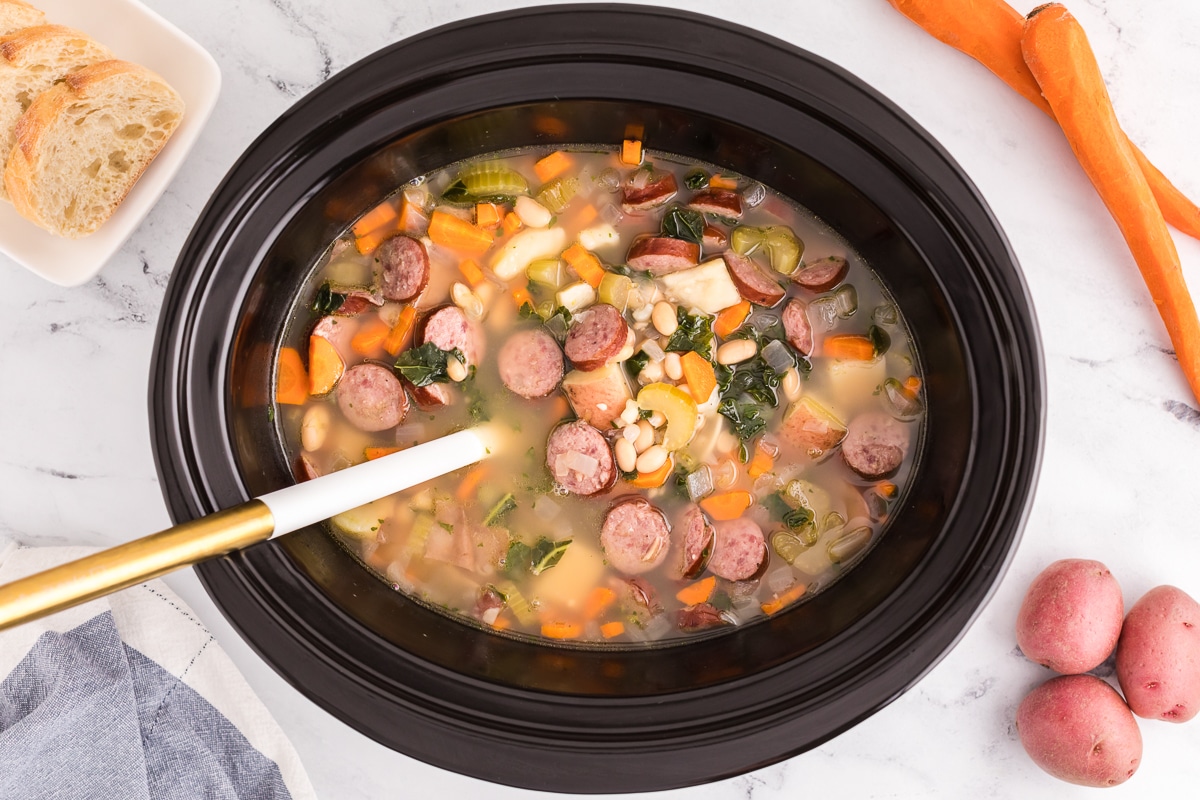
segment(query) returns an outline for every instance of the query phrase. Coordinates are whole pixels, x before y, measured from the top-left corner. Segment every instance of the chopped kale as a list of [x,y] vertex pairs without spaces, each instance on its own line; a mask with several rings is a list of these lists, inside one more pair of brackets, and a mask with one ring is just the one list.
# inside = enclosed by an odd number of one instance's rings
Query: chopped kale
[[555,566],[561,559],[572,540],[553,541],[545,537],[541,537],[532,548],[518,540],[513,540],[510,544],[504,560],[504,571],[513,578],[518,578],[526,573],[537,575]]
[[691,315],[681,307],[677,311],[678,326],[670,338],[665,350],[672,352],[686,352],[693,351],[707,359],[712,359],[712,343],[714,336],[712,328],[712,317],[701,314]]
[[506,514],[517,507],[513,493],[509,492],[502,497],[492,508],[485,517],[484,521],[484,525],[488,527],[492,527],[499,523]]
[[709,176],[704,170],[696,169],[687,173],[684,179],[684,183],[687,188],[694,191],[703,189],[708,187],[709,181]]
[[884,329],[873,324],[869,329],[867,335],[873,345],[876,357],[885,354],[890,347],[891,343],[891,337]]
[[631,378],[636,380],[637,376],[648,363],[650,359],[649,355],[641,349],[624,362],[627,371]]
[[683,240],[697,244],[702,241],[705,224],[703,215],[699,212],[676,205],[667,210],[663,219],[661,230],[662,236]]
[[422,387],[437,383],[451,382],[447,369],[448,358],[454,357],[464,364],[467,358],[458,350],[444,351],[431,341],[419,347],[402,352],[393,367],[401,376],[407,379],[416,387]]
[[740,403],[732,399],[724,399],[718,407],[718,412],[727,418],[731,422],[734,434],[744,441],[750,439],[762,432],[766,428],[767,420],[762,417],[761,409],[754,403]]
[[332,314],[340,308],[346,299],[346,295],[334,292],[328,282],[322,284],[316,295],[311,307],[314,312],[322,316]]

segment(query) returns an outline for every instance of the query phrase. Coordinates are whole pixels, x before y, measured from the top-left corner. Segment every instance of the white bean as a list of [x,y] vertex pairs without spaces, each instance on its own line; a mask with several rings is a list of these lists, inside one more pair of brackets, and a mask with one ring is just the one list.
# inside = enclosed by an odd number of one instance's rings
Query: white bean
[[757,351],[757,344],[751,339],[741,339],[726,342],[717,349],[716,359],[719,364],[728,365],[740,363],[753,357]]
[[798,370],[794,367],[787,369],[781,381],[781,387],[784,394],[787,399],[794,402],[801,396],[802,390],[802,386],[800,376]]
[[446,367],[447,375],[455,382],[460,382],[466,379],[468,375],[468,368],[460,361],[455,357],[448,357]]
[[521,196],[516,199],[514,210],[517,216],[526,227],[535,228],[544,228],[548,226],[554,216],[549,210],[532,198],[527,196]]
[[328,406],[323,404],[310,406],[304,414],[301,425],[301,441],[303,449],[308,452],[313,452],[320,449],[324,443],[331,423],[331,414]]
[[476,320],[482,319],[483,313],[483,303],[479,296],[463,283],[457,282],[451,286],[451,296],[454,303],[469,317]]
[[665,415],[659,411],[653,411],[647,420],[650,426],[656,429],[662,427],[666,420]]
[[654,442],[654,429],[647,420],[639,420],[637,424],[640,433],[634,443],[635,451],[640,454],[646,451]]
[[636,460],[637,471],[641,473],[651,473],[662,467],[665,463],[669,455],[668,451],[660,445],[653,445],[640,454]]
[[664,336],[669,336],[674,333],[678,326],[677,315],[676,309],[671,303],[664,301],[659,301],[653,307],[651,320],[655,328]]
[[664,361],[664,370],[667,377],[674,381],[677,381],[683,378],[683,370],[680,355],[676,352],[668,353]]
[[615,444],[615,455],[618,466],[623,472],[630,472],[634,470],[638,459],[638,455],[632,443],[626,438],[619,438]]

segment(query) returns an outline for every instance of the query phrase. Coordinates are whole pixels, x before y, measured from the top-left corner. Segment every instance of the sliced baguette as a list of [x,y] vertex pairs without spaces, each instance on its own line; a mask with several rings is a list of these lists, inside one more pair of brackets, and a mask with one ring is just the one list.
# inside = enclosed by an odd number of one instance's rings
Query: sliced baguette
[[0,35],[6,35],[23,28],[45,24],[45,16],[42,11],[20,0],[0,0]]
[[70,75],[35,99],[16,125],[16,144],[8,158],[3,177],[6,189],[18,213],[52,233],[67,238],[79,238],[94,232],[114,211],[177,127],[184,113],[184,101],[160,76],[143,67],[116,59],[88,66]]
[[[5,164],[15,142],[15,126],[20,117],[36,97],[67,75],[89,65],[114,58],[110,50],[80,32],[63,26],[45,25],[25,28],[11,35],[0,37],[0,165]],[[8,197],[0,183],[0,197]]]

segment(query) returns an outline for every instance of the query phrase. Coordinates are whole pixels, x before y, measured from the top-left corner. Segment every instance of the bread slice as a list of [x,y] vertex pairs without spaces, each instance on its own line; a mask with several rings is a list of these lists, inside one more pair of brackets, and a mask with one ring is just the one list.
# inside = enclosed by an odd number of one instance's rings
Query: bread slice
[[45,14],[38,9],[20,0],[0,0],[0,35],[5,35],[26,27],[41,25],[45,24]]
[[[63,26],[45,25],[25,28],[11,35],[0,37],[0,165],[4,165],[15,142],[15,127],[18,120],[36,97],[67,75],[89,65],[113,58],[112,52],[81,32]],[[0,197],[8,196],[0,183]]]
[[94,232],[114,211],[180,123],[184,110],[184,100],[160,76],[141,66],[119,60],[106,60],[67,75],[62,81],[36,98],[16,125],[16,144],[9,156],[2,179],[17,212],[48,231],[67,238],[79,238]]

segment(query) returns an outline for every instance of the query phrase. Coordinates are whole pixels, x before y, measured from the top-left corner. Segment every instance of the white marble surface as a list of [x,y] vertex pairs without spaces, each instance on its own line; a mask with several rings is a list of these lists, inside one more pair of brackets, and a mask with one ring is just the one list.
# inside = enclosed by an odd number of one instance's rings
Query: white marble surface
[[[939,139],[983,191],[1021,260],[1040,318],[1047,363],[1048,427],[1040,485],[1021,547],[999,591],[955,650],[912,690],[863,724],[813,752],[740,778],[668,795],[691,800],[802,797],[1076,797],[1088,793],[1046,777],[1026,758],[1014,733],[1013,712],[1024,693],[1048,676],[1017,653],[1011,628],[1027,582],[1052,559],[1073,556],[1101,559],[1118,575],[1130,604],[1154,584],[1172,583],[1200,598],[1200,538],[1194,515],[1200,477],[1200,413],[1179,372],[1160,321],[1121,238],[1052,123],[975,63],[932,40],[880,0],[773,0],[668,2],[768,31],[846,67],[898,103]],[[158,310],[176,254],[212,190],[240,153],[280,112],[332,74],[392,41],[466,16],[523,5],[511,0],[339,0],[149,0],[149,4],[200,42],[221,64],[225,87],[208,129],[159,206],[96,280],[73,290],[54,287],[0,259],[0,533],[33,544],[111,545],[169,524],[155,478],[148,433],[145,385]],[[1128,134],[1192,197],[1200,197],[1200,162],[1193,147],[1200,119],[1200,5],[1195,0],[1074,0],[1070,4],[1091,37]],[[380,747],[324,713],[285,684],[231,630],[189,572],[167,579],[211,628],[293,740],[321,797],[347,799],[397,796],[514,798],[527,794],[440,771]],[[1132,781],[1109,792],[1112,797],[1144,797],[1200,784],[1200,720],[1179,726],[1143,721],[1144,763]],[[1200,293],[1200,243],[1176,235],[1190,283]]]

